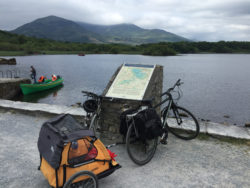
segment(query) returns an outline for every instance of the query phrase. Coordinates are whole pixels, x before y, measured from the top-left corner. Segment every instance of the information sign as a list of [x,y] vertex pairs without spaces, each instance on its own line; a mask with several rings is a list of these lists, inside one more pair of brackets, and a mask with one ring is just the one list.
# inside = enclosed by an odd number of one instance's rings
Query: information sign
[[128,64],[124,64],[121,68],[119,72],[113,82],[106,95],[108,97],[120,98],[127,99],[142,100],[152,75],[155,68],[155,66],[153,65],[146,65]]

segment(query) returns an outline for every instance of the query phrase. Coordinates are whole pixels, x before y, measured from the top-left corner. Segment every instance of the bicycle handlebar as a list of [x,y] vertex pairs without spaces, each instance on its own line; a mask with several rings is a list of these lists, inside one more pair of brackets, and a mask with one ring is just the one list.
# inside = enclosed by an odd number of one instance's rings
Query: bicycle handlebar
[[178,79],[174,85],[172,85],[174,86],[168,89],[169,92],[175,89],[176,86],[179,86],[184,83],[179,81],[181,81],[181,79]]
[[181,81],[180,83],[181,79],[178,79],[176,83],[174,84],[173,88],[177,87],[175,86],[180,86],[181,85]]
[[83,91],[81,92],[87,96],[94,98],[100,98],[100,96],[92,92],[87,91]]
[[82,93],[86,95],[83,96],[87,96],[95,99],[102,100],[106,99],[105,100],[113,101],[115,99],[111,97],[108,97],[96,94],[95,93],[83,90]]
[[174,85],[172,86],[174,87],[171,87],[165,92],[161,94],[161,97],[165,95],[166,95],[170,96],[170,92],[175,89],[176,86],[179,86],[184,83],[180,81],[182,80],[180,79],[178,79]]

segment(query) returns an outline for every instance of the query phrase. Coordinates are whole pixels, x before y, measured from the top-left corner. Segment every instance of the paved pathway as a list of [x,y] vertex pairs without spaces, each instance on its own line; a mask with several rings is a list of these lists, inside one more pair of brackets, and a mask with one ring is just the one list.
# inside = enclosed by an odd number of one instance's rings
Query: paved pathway
[[[123,144],[110,149],[118,154],[117,160],[123,167],[115,172],[111,175],[99,181],[101,188],[125,188],[129,187],[138,188],[145,187],[143,188],[174,187],[250,187],[250,146],[246,145],[234,145],[229,143],[221,142],[215,139],[203,140],[196,139],[191,141],[184,141],[176,138],[170,134],[168,146],[159,145],[152,161],[146,165],[141,167],[134,164],[129,158]],[[39,164],[39,154],[37,148],[37,142],[38,136],[42,123],[48,119],[48,117],[42,116],[34,116],[8,111],[8,112],[1,110],[0,113],[0,187],[9,188],[15,187],[38,188],[49,188],[49,185],[41,173],[37,168]]]

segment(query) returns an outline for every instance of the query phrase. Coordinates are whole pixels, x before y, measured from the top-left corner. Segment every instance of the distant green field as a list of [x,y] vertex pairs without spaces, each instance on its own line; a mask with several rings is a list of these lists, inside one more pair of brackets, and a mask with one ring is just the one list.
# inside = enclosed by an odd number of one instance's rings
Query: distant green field
[[0,56],[20,56],[27,55],[25,51],[0,51]]

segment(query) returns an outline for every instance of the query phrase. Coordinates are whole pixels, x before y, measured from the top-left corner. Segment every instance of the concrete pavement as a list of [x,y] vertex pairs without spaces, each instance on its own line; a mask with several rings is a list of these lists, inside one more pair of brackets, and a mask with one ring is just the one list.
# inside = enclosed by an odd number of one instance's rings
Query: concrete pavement
[[[155,155],[151,162],[143,166],[138,166],[132,162],[128,156],[124,145],[118,145],[110,149],[118,155],[116,159],[123,167],[116,171],[111,175],[99,181],[100,188],[124,188],[131,187],[135,188],[168,187],[249,187],[250,183],[250,146],[246,144],[242,145],[237,145],[217,140],[213,138],[209,138],[205,140],[196,139],[189,141],[184,141],[175,137],[170,134],[168,145],[159,145]],[[39,155],[37,147],[37,141],[41,125],[53,115],[22,113],[13,110],[5,109],[0,109],[0,187],[9,188],[20,187],[30,188],[34,187],[39,188],[48,188],[49,186],[41,172],[37,170],[39,163]],[[103,140],[104,144],[107,141]]]

